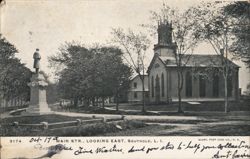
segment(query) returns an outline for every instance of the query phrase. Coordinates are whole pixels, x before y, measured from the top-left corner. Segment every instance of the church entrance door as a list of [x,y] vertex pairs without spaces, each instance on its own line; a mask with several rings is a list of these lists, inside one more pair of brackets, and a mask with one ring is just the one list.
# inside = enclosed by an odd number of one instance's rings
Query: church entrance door
[[155,80],[156,82],[155,81],[156,85],[155,88],[156,99],[155,97],[156,101],[154,102],[159,103],[160,101],[160,84],[159,80],[160,82],[158,75],[157,75]]

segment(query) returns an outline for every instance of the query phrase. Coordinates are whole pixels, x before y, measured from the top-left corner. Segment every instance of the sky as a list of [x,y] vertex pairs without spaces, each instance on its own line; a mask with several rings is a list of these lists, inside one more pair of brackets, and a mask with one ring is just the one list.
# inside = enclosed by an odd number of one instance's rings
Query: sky
[[[140,24],[146,24],[150,23],[149,18],[151,10],[156,11],[161,7],[164,2],[171,7],[174,7],[183,10],[191,6],[198,4],[199,0],[116,0],[6,0],[4,5],[1,6],[0,14],[0,31],[7,40],[16,46],[19,52],[17,55],[26,66],[33,70],[32,66],[33,62],[33,54],[36,48],[40,48],[40,53],[42,58],[41,63],[41,69],[47,73],[53,82],[54,73],[53,69],[49,67],[48,56],[55,55],[58,51],[59,47],[66,42],[79,41],[84,44],[89,45],[96,43],[106,44],[111,38],[111,28],[121,27],[125,29],[131,28],[134,32],[145,32],[145,28],[141,28]],[[250,72],[241,61],[237,61],[235,62],[241,66],[240,71],[240,87],[245,91],[247,83],[250,83]],[[213,49],[208,45],[203,43],[193,51],[196,53],[215,54]],[[157,41],[153,41],[147,53],[147,63],[148,65],[154,55],[153,46]]]

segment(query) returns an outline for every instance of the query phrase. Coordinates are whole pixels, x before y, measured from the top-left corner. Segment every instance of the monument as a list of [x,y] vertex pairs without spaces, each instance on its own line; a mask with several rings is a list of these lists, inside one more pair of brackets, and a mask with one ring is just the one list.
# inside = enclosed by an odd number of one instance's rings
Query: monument
[[40,65],[40,61],[41,57],[39,53],[39,49],[36,49],[35,53],[33,55],[34,63],[33,67],[35,68],[35,73],[32,74],[31,81],[28,85],[30,88],[30,102],[25,114],[40,114],[38,115],[44,114],[48,114],[52,112],[48,106],[46,98],[46,89],[48,85],[48,83],[45,78],[44,73],[40,72],[39,71]]

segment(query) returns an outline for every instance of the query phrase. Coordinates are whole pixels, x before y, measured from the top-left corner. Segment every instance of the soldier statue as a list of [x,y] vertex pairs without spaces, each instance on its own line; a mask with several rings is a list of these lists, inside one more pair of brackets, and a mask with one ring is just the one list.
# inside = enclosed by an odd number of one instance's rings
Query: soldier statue
[[38,74],[40,65],[40,61],[41,57],[39,53],[39,50],[38,47],[33,55],[34,63],[33,68],[35,68],[36,72],[36,74]]

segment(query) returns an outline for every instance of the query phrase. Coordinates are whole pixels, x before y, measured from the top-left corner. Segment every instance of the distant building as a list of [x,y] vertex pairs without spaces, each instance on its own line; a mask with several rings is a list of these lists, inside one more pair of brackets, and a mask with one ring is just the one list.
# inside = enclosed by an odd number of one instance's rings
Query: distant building
[[[128,92],[128,102],[133,103],[142,103],[142,96],[143,98],[142,89],[142,82],[140,78],[139,79],[139,75],[138,75],[133,78],[132,79],[130,83],[130,88]],[[145,101],[147,102],[149,100],[149,96],[148,81],[148,76],[146,75],[144,75],[144,79],[145,95]]]
[[[177,66],[175,60],[174,52],[176,48],[176,44],[172,42],[172,29],[171,25],[167,22],[159,25],[158,28],[158,43],[154,47],[154,56],[147,71],[148,75],[149,85],[149,99],[151,103],[167,102],[178,99],[177,89],[178,79],[177,70]],[[223,75],[222,73],[218,73],[218,70],[222,68],[221,59],[219,55],[205,55],[195,54],[193,55],[186,55],[182,58],[187,62],[184,69],[183,67],[183,88],[181,94],[183,101],[198,101],[219,100],[223,100],[224,96],[224,87],[225,87]],[[239,95],[238,93],[239,87],[239,80],[238,78],[239,66],[235,65],[232,61],[228,60],[228,64],[230,65],[230,75],[228,78],[228,92],[229,100],[237,100]],[[135,99],[131,90],[131,98],[135,101]],[[138,82],[138,80],[134,78],[134,82]],[[205,75],[199,72],[205,72]],[[138,101],[140,98],[137,94]]]

